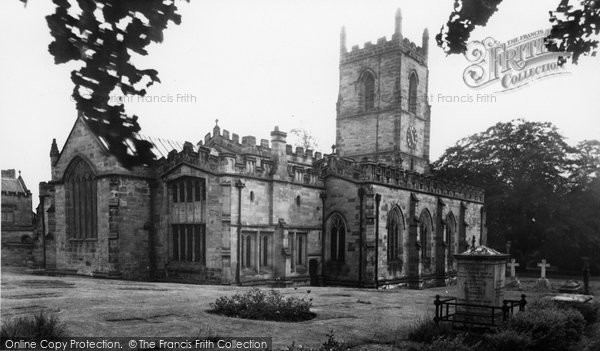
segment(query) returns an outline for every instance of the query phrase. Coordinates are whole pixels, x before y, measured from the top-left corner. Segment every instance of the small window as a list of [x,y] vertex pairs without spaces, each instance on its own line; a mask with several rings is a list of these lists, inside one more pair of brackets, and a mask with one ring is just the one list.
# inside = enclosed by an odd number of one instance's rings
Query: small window
[[178,190],[177,185],[176,183],[172,185],[172,191],[173,201],[174,203],[178,202]]
[[179,261],[179,238],[178,227],[177,225],[173,225],[172,229],[173,249],[173,254],[172,256],[174,261]]
[[255,198],[254,193],[252,190],[250,193],[250,201],[251,201],[253,202]]
[[298,195],[296,198],[296,205],[299,206],[301,205],[301,197]]
[[194,183],[194,189],[195,201],[201,201],[201,183],[199,180],[195,180]]
[[245,267],[248,268],[252,267],[252,239],[250,235],[249,234],[246,238],[245,257]]
[[181,202],[185,202],[185,187],[184,182],[180,182],[179,186],[178,184],[179,194],[179,201]]
[[264,236],[263,238],[262,257],[262,265],[264,266],[268,266],[269,264],[268,259],[269,255],[268,257],[269,249],[268,251],[269,245],[269,240],[268,236]]
[[193,185],[192,180],[188,179],[186,182],[187,190],[187,202],[193,202]]
[[297,264],[299,265],[303,265],[304,263],[304,252],[303,248],[304,248],[303,238],[302,236],[298,236],[298,245]]
[[3,210],[1,214],[2,215],[1,222],[6,223],[14,223],[14,211],[12,210]]

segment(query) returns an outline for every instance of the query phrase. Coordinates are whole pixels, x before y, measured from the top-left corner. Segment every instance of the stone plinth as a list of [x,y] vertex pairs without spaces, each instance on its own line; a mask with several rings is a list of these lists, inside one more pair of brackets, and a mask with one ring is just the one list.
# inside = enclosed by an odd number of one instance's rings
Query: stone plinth
[[[491,306],[501,307],[504,299],[505,285],[505,273],[506,265],[509,255],[502,254],[490,248],[483,246],[479,246],[471,249],[463,253],[454,255],[457,262],[457,302],[474,305]],[[472,308],[471,307],[458,309],[466,312],[480,314],[491,313],[490,309],[480,308]]]

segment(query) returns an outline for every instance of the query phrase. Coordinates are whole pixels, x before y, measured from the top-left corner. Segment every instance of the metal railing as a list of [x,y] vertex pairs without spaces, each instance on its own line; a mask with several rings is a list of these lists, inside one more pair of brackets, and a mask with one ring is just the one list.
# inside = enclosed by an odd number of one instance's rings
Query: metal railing
[[507,321],[509,317],[513,315],[516,306],[520,312],[525,311],[525,306],[527,303],[525,295],[521,295],[521,300],[503,300],[503,306],[476,305],[478,304],[457,303],[457,298],[451,297],[442,299],[437,294],[434,302],[436,310],[434,320],[434,322],[439,325],[440,322],[451,322],[453,325],[457,323],[459,324],[486,327],[496,326],[499,322],[503,322]]

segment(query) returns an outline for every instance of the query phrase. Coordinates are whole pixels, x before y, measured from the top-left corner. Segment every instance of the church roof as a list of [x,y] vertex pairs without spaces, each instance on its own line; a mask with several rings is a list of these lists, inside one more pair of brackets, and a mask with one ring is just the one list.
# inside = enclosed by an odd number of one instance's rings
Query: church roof
[[[150,142],[153,146],[151,150],[158,160],[163,157],[167,157],[169,152],[173,150],[180,152],[183,150],[184,143],[177,141],[143,135],[139,135],[140,139]],[[197,152],[198,151],[196,146],[193,146],[194,151]]]

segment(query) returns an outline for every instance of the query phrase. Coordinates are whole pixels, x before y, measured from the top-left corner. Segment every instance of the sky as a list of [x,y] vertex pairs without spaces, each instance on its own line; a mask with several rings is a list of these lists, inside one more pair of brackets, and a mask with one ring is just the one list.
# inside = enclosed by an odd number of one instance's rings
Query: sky
[[[483,131],[496,123],[521,118],[533,121],[549,121],[555,124],[571,145],[586,139],[600,139],[600,120],[598,113],[600,58],[582,57],[577,66],[569,65],[563,74],[536,81],[520,89],[498,93],[498,85],[474,89],[465,84],[463,73],[471,63],[462,55],[446,56],[433,40],[452,10],[454,0],[391,1],[323,0],[292,1],[288,0],[195,0],[190,3],[181,2],[182,23],[178,26],[171,24],[164,33],[164,42],[150,46],[148,56],[132,59],[137,68],[156,68],[162,83],[150,87],[147,98],[154,101],[129,101],[126,105],[127,112],[138,115],[143,135],[196,143],[211,131],[217,118],[221,128],[240,135],[254,135],[258,139],[269,139],[274,125],[288,131],[293,128],[305,128],[315,136],[319,145],[317,150],[328,154],[335,139],[335,106],[338,94],[339,36],[341,26],[346,28],[348,48],[393,35],[395,9],[401,8],[403,16],[403,35],[420,45],[424,28],[429,28],[429,94],[432,108],[431,153],[432,162],[463,137]],[[37,204],[38,182],[50,180],[49,149],[54,137],[61,149],[77,116],[71,96],[73,86],[69,76],[76,64],[55,65],[47,48],[52,39],[44,17],[54,12],[50,0],[30,0],[26,8],[17,0],[2,1],[0,16],[0,167],[19,169]],[[472,34],[471,40],[481,40],[490,37],[502,42],[549,27],[548,11],[556,7],[558,0],[514,1],[505,0],[485,28],[477,28]],[[494,97],[477,102],[477,94]]]

